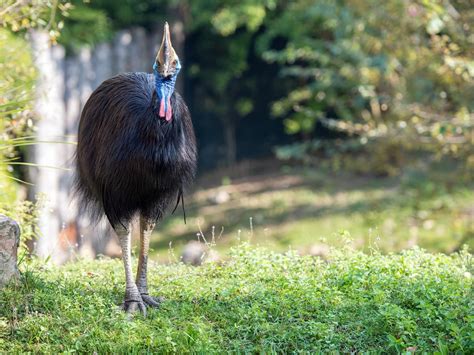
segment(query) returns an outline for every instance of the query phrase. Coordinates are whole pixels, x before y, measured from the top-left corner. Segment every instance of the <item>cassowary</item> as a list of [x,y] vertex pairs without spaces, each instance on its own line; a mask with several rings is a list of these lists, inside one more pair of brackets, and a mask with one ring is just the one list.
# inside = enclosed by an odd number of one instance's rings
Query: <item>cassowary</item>
[[[127,312],[139,311],[146,315],[146,306],[157,307],[161,299],[148,295],[147,274],[147,261],[150,237],[156,222],[162,218],[168,206],[178,204],[182,198],[183,188],[193,180],[196,167],[196,143],[190,114],[182,97],[174,91],[175,82],[181,67],[179,59],[171,43],[169,27],[166,22],[162,42],[153,66],[153,74],[141,73],[127,73],[118,75],[103,82],[91,95],[82,111],[78,132],[76,189],[83,207],[97,220],[105,214],[117,234],[121,246],[126,279],[126,288],[123,309]],[[131,257],[131,222],[135,215],[139,215],[140,249],[136,279],[132,276]]]

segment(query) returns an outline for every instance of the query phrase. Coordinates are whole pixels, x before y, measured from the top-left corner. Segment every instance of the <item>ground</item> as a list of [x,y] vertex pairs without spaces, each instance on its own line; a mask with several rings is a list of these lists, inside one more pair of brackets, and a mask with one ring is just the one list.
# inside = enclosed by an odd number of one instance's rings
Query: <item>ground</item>
[[224,171],[202,174],[195,187],[195,192],[186,197],[187,224],[185,226],[180,209],[157,226],[151,245],[154,252],[154,257],[162,261],[172,261],[180,255],[183,245],[190,240],[203,240],[202,234],[209,244],[214,240],[218,251],[223,253],[231,246],[247,240],[281,252],[293,248],[304,254],[327,246],[343,246],[342,234],[349,234],[358,248],[365,250],[375,247],[384,252],[397,251],[417,245],[434,252],[451,252],[457,250],[465,243],[474,248],[474,231],[472,202],[474,198],[474,186],[465,182],[444,166],[438,171],[431,166],[429,171],[417,166],[396,177],[364,176],[341,172],[337,173],[318,168],[295,169],[270,161],[240,166],[232,172]]
[[61,267],[38,261],[22,262],[22,283],[0,291],[0,353],[167,353],[233,353],[351,352],[398,353],[403,352],[474,353],[473,259],[467,252],[452,255],[430,254],[416,248],[397,254],[383,255],[374,250],[368,254],[354,251],[350,246],[331,251],[326,261],[318,257],[300,256],[293,252],[284,254],[271,252],[242,243],[228,254],[224,263],[209,263],[197,268],[177,263],[166,265],[154,263],[150,265],[150,293],[167,298],[160,309],[150,309],[147,318],[137,315],[130,320],[119,308],[124,288],[123,268],[119,260],[80,261]]
[[[57,267],[46,261],[21,259],[21,282],[0,291],[0,353],[50,353],[69,352],[92,353],[195,353],[354,352],[397,353],[403,352],[474,353],[474,296],[472,255],[461,247],[465,244],[472,245],[472,201],[474,194],[472,187],[454,175],[440,176],[434,171],[408,171],[397,177],[385,178],[331,172],[320,169],[294,169],[290,167],[257,165],[261,171],[202,174],[194,193],[186,197],[188,222],[185,226],[178,213],[160,223],[152,241],[153,252],[149,268],[150,293],[155,296],[164,296],[166,300],[160,308],[149,310],[147,318],[137,315],[130,319],[119,308],[124,292],[124,276],[122,262],[116,259],[84,260]],[[211,253],[220,253],[220,258],[197,267],[184,265],[179,258],[183,244],[192,239],[206,240]],[[323,258],[308,254],[324,254]]]

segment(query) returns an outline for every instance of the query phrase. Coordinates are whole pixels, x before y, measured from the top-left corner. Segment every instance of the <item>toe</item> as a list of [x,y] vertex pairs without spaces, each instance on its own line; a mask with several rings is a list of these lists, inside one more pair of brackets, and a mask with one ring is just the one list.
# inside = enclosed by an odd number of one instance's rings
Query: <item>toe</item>
[[164,300],[164,298],[162,297],[153,297],[147,294],[142,294],[141,296],[143,301],[147,306],[155,308],[160,306],[160,305]]
[[141,313],[146,317],[146,308],[144,304],[140,299],[140,301],[132,300],[125,300],[123,304],[122,308],[125,312],[130,314],[135,313],[139,311]]
[[147,315],[146,307],[144,303],[143,302],[139,302],[138,305],[140,312],[145,318]]

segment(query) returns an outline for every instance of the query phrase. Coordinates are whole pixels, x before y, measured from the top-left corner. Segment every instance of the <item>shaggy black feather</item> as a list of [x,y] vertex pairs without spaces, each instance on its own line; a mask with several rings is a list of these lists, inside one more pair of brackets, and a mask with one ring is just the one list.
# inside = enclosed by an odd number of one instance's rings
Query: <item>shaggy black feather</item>
[[155,91],[155,80],[153,75],[145,73],[126,73],[114,77],[103,82],[92,94],[83,109],[79,126],[77,151],[76,155],[77,171],[75,188],[80,198],[82,209],[88,211],[95,221],[105,214],[113,227],[121,224],[125,227],[137,211],[144,217],[156,220],[162,218],[168,206],[179,198],[179,194],[193,180],[196,168],[196,143],[190,114],[184,101],[178,93],[172,93],[171,102],[173,115],[171,121],[166,121],[158,116],[159,105]]

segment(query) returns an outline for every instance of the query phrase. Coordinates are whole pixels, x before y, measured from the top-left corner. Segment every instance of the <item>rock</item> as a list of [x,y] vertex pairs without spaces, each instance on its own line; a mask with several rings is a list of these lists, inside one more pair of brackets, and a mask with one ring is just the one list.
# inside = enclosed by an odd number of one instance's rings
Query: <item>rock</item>
[[221,258],[218,252],[215,250],[198,241],[191,241],[186,244],[181,255],[181,259],[183,263],[192,265],[196,266],[200,265],[204,263],[217,263],[221,262]]
[[227,191],[223,190],[219,190],[215,195],[209,197],[208,200],[211,203],[218,205],[228,202],[230,199],[230,195]]
[[4,286],[12,280],[18,279],[19,273],[17,263],[17,252],[20,240],[20,229],[17,223],[13,220],[3,215],[0,215],[0,287]]
[[202,264],[205,252],[207,248],[203,243],[196,241],[189,241],[185,246],[182,253],[181,258],[183,263],[197,266]]

